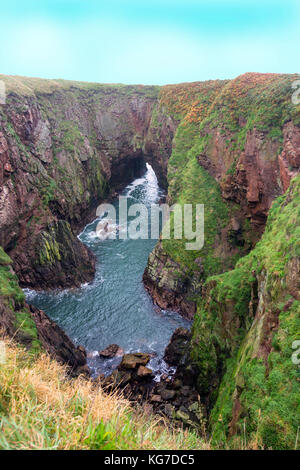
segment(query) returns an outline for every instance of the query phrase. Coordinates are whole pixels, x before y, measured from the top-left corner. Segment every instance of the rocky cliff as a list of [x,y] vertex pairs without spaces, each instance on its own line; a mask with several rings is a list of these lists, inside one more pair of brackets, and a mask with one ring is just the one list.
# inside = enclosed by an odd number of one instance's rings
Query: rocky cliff
[[167,164],[176,125],[176,121],[167,115],[159,105],[159,87],[127,86],[112,86],[0,76],[6,87],[6,104],[0,107],[0,243],[13,260],[14,269],[22,286],[38,288],[65,287],[75,286],[92,279],[94,272],[94,260],[90,252],[79,242],[76,235],[91,216],[91,211],[112,192],[121,188],[145,169],[145,161],[150,162],[156,170],[161,184],[166,185]]
[[203,203],[205,207],[205,243],[201,251],[185,251],[186,240],[161,240],[151,254],[144,276],[145,285],[159,305],[176,309],[189,318],[194,318],[190,350],[185,360],[185,369],[193,374],[194,385],[208,414],[214,445],[221,446],[226,442],[233,446],[244,436],[245,441],[256,447],[279,449],[294,448],[300,419],[299,410],[299,367],[292,362],[293,342],[299,338],[299,301],[300,289],[299,257],[300,199],[299,175],[300,167],[300,107],[291,103],[292,85],[297,76],[247,74],[228,82],[211,82],[207,91],[207,84],[185,85],[182,89],[182,102],[177,100],[178,86],[170,86],[161,93],[170,113],[180,113],[181,121],[176,132],[168,169],[169,201],[181,203]]
[[12,268],[12,261],[0,246],[0,333],[10,336],[23,345],[34,355],[39,353],[43,349],[58,361],[68,365],[70,371],[74,376],[83,373],[88,373],[88,369],[86,363],[86,353],[83,347],[76,347],[73,343],[55,322],[48,318],[44,312],[26,304],[25,299],[25,295],[19,286],[17,277]]
[[168,167],[169,201],[180,203],[203,203],[205,207],[205,243],[201,252],[185,250],[186,240],[162,240],[151,255],[144,276],[145,284],[158,304],[162,306],[174,307],[186,316],[192,318],[196,310],[196,303],[204,281],[210,276],[233,268],[237,260],[253,248],[262,235],[272,201],[286,190],[292,178],[300,171],[300,133],[299,106],[291,104],[292,84],[299,76],[270,74],[245,74],[232,81],[218,81],[170,86],[163,88],[161,100],[170,114],[180,120],[174,139],[172,152]]
[[193,372],[192,380],[207,414],[213,439],[218,445],[241,436],[262,447],[293,448],[299,424],[297,389],[299,380],[297,367],[291,362],[292,344],[299,332],[299,225],[300,108],[291,101],[292,85],[299,75],[245,74],[233,80],[199,82],[159,87],[105,85],[0,76],[6,86],[6,104],[0,107],[0,244],[12,259],[12,265],[3,251],[0,252],[0,307],[1,323],[5,330],[33,349],[38,349],[42,343],[47,350],[75,368],[85,366],[84,352],[69,343],[67,337],[40,312],[26,306],[18,285],[37,288],[70,287],[92,279],[94,272],[94,257],[77,238],[77,233],[90,218],[97,204],[122,187],[143,170],[146,160],[153,165],[162,186],[168,189],[168,202],[205,204],[205,244],[200,251],[185,251],[186,240],[160,240],[150,257],[144,276],[145,285],[159,305],[177,310],[189,318],[194,318],[191,343],[185,355],[186,369]]
[[167,165],[177,121],[169,116],[159,104],[159,87],[107,85],[10,77],[1,75],[0,80],[5,83],[6,103],[0,106],[0,245],[11,259],[2,270],[0,299],[1,307],[1,327],[8,333],[33,350],[43,347],[59,360],[67,363],[74,369],[84,370],[86,362],[85,352],[75,347],[63,331],[42,312],[27,306],[19,286],[41,289],[74,287],[93,279],[95,268],[94,256],[77,238],[78,232],[94,217],[97,205],[123,187],[144,171],[146,161],[152,164],[156,171],[161,185],[166,186]]

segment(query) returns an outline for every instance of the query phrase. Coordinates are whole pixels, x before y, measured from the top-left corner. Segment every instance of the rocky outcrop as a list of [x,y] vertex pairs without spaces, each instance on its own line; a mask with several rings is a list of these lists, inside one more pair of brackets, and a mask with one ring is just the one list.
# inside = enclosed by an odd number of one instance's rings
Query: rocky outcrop
[[194,427],[198,430],[205,428],[207,415],[203,404],[201,404],[198,392],[195,386],[197,378],[197,370],[191,367],[187,368],[186,362],[190,351],[190,345],[191,333],[187,330],[183,328],[178,328],[174,333],[166,349],[164,359],[168,364],[176,367],[176,373],[171,377],[166,374],[161,375],[159,382],[154,381],[154,376],[153,372],[147,365],[150,360],[150,355],[142,353],[133,353],[124,355],[121,363],[109,377],[100,376],[94,381],[109,390],[121,390],[123,394],[132,401],[137,402],[148,412],[156,413],[164,416],[172,420],[174,425]]
[[[177,121],[169,116],[159,105],[159,88],[138,86],[112,86],[0,76],[6,87],[6,104],[0,106],[0,244],[12,259],[14,272],[17,276],[21,286],[39,289],[76,287],[93,279],[95,268],[95,259],[91,252],[77,239],[77,234],[94,215],[96,206],[144,172],[146,161],[152,164],[162,186],[166,186],[167,165]],[[21,307],[10,298],[11,306],[5,301],[1,307],[1,324],[7,333],[14,336],[23,343],[37,349],[41,346],[60,361],[67,363],[73,371],[86,371],[85,353],[81,348],[77,349],[63,331],[42,312],[23,305],[24,297],[15,280],[15,294],[22,298]],[[145,375],[147,371],[141,370],[140,374]],[[7,277],[8,293],[10,281]]]
[[81,346],[77,347],[73,343],[59,326],[47,316],[44,312],[26,304],[23,291],[20,289],[17,278],[11,266],[12,261],[4,252],[0,246],[0,317],[1,333],[10,336],[16,341],[22,344],[34,354],[39,353],[42,347],[46,351],[54,358],[60,362],[68,365],[71,374],[74,375],[84,374],[89,375],[86,358],[86,350]]
[[[146,161],[152,164],[162,185],[168,186],[168,202],[205,204],[205,242],[202,249],[194,252],[185,249],[185,240],[160,240],[150,257],[144,276],[145,285],[161,308],[175,308],[189,318],[195,315],[190,346],[183,345],[184,355],[175,359],[176,348],[168,346],[167,357],[179,362],[175,382],[167,378],[154,389],[147,361],[127,356],[115,374],[115,382],[126,385],[133,382],[135,396],[148,394],[159,411],[179,417],[188,424],[207,412],[213,439],[219,442],[244,437],[260,441],[262,448],[291,448],[296,440],[297,373],[291,360],[291,344],[297,338],[299,311],[299,178],[300,108],[291,104],[291,85],[298,75],[246,74],[229,81],[212,81],[163,87],[117,86],[34,80],[3,77],[8,93],[6,104],[0,107],[0,242],[13,259],[13,265],[22,285],[36,288],[77,285],[92,278],[94,269],[93,258],[75,236],[89,218],[93,207],[142,171]],[[3,261],[4,287],[0,284],[0,297],[7,299],[0,312],[7,329],[14,329],[32,347],[38,347],[38,334],[33,317],[42,330],[41,339],[52,353],[60,348],[61,334],[40,313],[26,310],[16,280]],[[68,344],[57,357],[80,366],[85,353]],[[46,331],[48,327],[56,339],[53,344]]]
[[66,364],[70,367],[70,371],[72,375],[77,375],[82,374],[89,375],[89,369],[87,365],[87,354],[83,346],[76,346],[58,325],[46,315],[43,311],[31,306],[27,306],[33,319],[37,329],[39,339],[45,351],[46,351],[59,362]]
[[150,360],[151,355],[144,353],[137,352],[123,355],[120,365],[114,370],[112,374],[105,378],[98,377],[95,382],[100,382],[102,386],[109,390],[122,389],[123,394],[128,398],[132,400],[143,400],[147,398],[153,385],[152,384],[154,376],[153,372],[150,368],[146,367]]
[[[197,275],[197,272],[191,279],[188,272],[184,273],[179,264],[170,259],[164,251],[160,242],[149,256],[147,268],[143,275],[143,281],[146,288],[152,296],[154,302],[162,309],[172,309],[179,312],[188,319],[192,319],[196,309],[195,303],[188,300],[188,296],[194,294],[197,288],[196,282],[193,282]],[[202,278],[200,274],[198,281]]]
[[14,268],[18,274],[19,281],[22,286],[41,289],[74,287],[78,287],[84,282],[88,282],[93,278],[95,271],[95,256],[79,240],[75,235],[69,223],[63,220],[54,220],[43,229],[37,233],[35,238],[31,240],[33,244],[29,252],[20,252],[20,250],[16,250],[14,260]]
[[[300,108],[291,104],[291,85],[296,76],[281,76],[273,74],[247,74],[223,85],[206,112],[203,107],[204,99],[198,91],[197,100],[178,126],[168,167],[169,201],[181,203],[203,203],[205,207],[205,241],[203,249],[193,253],[186,251],[184,242],[160,240],[150,256],[144,276],[146,286],[158,304],[179,310],[185,316],[187,302],[194,304],[187,309],[191,315],[196,311],[192,329],[192,340],[185,350],[185,363],[178,368],[178,373],[186,373],[182,383],[196,389],[207,414],[214,445],[229,442],[238,448],[242,437],[251,445],[262,448],[285,449],[293,448],[297,433],[297,419],[294,414],[298,385],[298,367],[291,360],[293,342],[298,338],[297,327],[299,316],[299,194]],[[156,393],[155,400],[163,405],[163,399]],[[188,407],[184,407],[185,419],[189,420]],[[190,287],[195,282],[196,290]],[[175,403],[176,391],[172,399]]]
[[169,365],[174,366],[178,366],[184,362],[184,358],[189,352],[189,344],[191,337],[190,331],[184,328],[177,328],[173,334],[165,350],[164,359]]

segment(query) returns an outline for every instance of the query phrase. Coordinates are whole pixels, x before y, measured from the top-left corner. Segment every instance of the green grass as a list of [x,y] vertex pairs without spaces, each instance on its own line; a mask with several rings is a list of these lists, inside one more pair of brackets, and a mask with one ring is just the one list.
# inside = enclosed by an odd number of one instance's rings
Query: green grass
[[[300,339],[300,303],[290,294],[292,281],[297,283],[298,276],[296,266],[300,256],[299,245],[300,211],[300,175],[293,180],[287,193],[275,200],[270,211],[265,232],[261,240],[247,256],[239,260],[234,270],[221,275],[208,278],[204,287],[203,298],[199,300],[197,314],[193,327],[193,349],[191,358],[199,366],[198,388],[206,394],[211,393],[211,402],[215,404],[210,419],[214,446],[227,441],[234,447],[236,439],[242,436],[249,442],[255,442],[258,447],[278,449],[292,449],[295,445],[297,432],[300,422],[299,369],[291,360],[293,341]],[[258,281],[258,289],[263,297],[258,305],[259,316],[253,319],[252,308],[255,314],[256,277]],[[235,419],[233,438],[229,433],[234,408],[238,402],[240,410]],[[212,377],[220,381],[220,371],[225,374],[218,389],[212,390],[211,383]],[[275,315],[280,323],[269,332],[269,325]],[[264,353],[270,341],[273,345],[269,352]],[[291,269],[294,269],[294,280],[289,278]]]
[[14,316],[14,329],[16,335],[22,337],[30,349],[31,353],[35,354],[41,350],[41,345],[38,336],[37,329],[33,320],[31,317],[30,313],[25,306],[25,296],[22,290],[19,286],[17,276],[12,272],[11,267],[12,260],[8,256],[0,245],[0,300],[4,305],[5,309],[9,309],[10,313]]
[[24,302],[25,298],[23,291],[20,288],[18,284],[17,276],[11,271],[10,266],[12,261],[8,255],[4,251],[0,245],[0,296],[7,300],[12,299],[18,304],[22,304]]
[[33,96],[37,94],[50,94],[57,91],[79,90],[96,91],[106,93],[110,93],[116,91],[123,94],[139,94],[144,95],[149,98],[157,98],[160,87],[148,85],[138,85],[110,84],[106,84],[87,82],[74,81],[58,79],[45,79],[30,77],[16,76],[11,76],[0,74],[0,79],[5,83],[7,94],[14,93],[20,96]]

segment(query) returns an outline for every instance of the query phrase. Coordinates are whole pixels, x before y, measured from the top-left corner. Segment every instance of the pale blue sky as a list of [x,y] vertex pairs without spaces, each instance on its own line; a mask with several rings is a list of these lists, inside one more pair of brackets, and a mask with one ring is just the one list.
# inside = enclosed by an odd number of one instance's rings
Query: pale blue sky
[[248,71],[291,73],[299,72],[300,2],[295,0],[159,0],[13,0],[0,0],[0,73],[41,77],[103,82],[161,84],[220,78],[232,78]]

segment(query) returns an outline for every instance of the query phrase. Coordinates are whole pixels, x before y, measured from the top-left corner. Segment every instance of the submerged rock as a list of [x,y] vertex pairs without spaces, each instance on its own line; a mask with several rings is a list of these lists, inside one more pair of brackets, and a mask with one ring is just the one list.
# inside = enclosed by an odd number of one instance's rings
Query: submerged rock
[[111,344],[101,351],[99,351],[99,356],[104,357],[102,358],[106,358],[121,357],[124,352],[124,351],[119,345],[115,344]]

